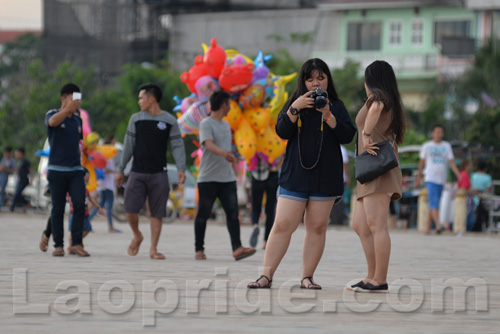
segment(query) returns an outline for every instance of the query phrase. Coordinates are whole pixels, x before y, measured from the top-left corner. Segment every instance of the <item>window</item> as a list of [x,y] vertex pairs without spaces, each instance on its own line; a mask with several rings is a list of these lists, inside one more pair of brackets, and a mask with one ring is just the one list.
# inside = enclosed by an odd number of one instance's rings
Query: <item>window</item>
[[347,49],[351,51],[352,50],[381,50],[381,22],[373,22],[371,23],[348,23],[348,42]]
[[396,47],[401,46],[402,42],[402,22],[400,21],[391,21],[389,24],[389,45],[393,47]]
[[500,11],[495,11],[493,14],[493,31],[492,29],[493,36],[497,38],[498,40],[500,37]]
[[435,22],[434,27],[434,44],[441,44],[443,39],[447,37],[461,38],[465,38],[470,36],[471,21],[465,20],[461,21],[447,21]]
[[416,19],[412,21],[411,38],[411,44],[414,46],[421,46],[423,43],[423,20],[419,19]]

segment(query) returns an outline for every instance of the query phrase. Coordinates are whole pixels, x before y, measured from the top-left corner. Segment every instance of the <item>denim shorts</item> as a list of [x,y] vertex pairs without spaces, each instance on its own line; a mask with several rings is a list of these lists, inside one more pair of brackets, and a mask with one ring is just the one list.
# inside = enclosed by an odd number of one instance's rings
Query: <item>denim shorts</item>
[[[90,221],[90,217],[89,216],[85,216],[84,218],[84,222],[83,231],[88,232],[88,231],[92,231],[92,226]],[[70,214],[69,217],[69,224],[68,229],[69,227],[69,232],[71,232],[73,216],[73,214]]]
[[441,195],[444,187],[445,186],[430,182],[426,182],[427,191],[428,191],[429,208],[430,210],[437,209],[440,207],[439,206]]
[[327,201],[336,200],[342,197],[340,196],[332,196],[328,194],[311,192],[301,192],[291,191],[279,186],[277,192],[277,197],[281,197],[294,200],[303,202],[312,201]]

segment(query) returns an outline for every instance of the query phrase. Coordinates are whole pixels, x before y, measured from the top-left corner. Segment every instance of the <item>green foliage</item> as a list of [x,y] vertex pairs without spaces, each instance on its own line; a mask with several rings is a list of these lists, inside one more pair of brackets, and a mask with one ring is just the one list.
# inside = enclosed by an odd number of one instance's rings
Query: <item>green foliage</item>
[[41,148],[46,137],[45,116],[47,110],[60,107],[60,87],[67,82],[74,82],[78,84],[84,93],[88,92],[90,96],[98,85],[91,69],[85,70],[72,66],[68,63],[62,63],[54,73],[50,74],[43,66],[42,62],[38,58],[29,65],[26,72],[18,72],[8,77],[9,88],[6,98],[6,102],[1,106],[0,121],[0,133],[2,137],[2,143],[18,146],[24,146],[27,152],[27,157],[32,157],[35,151]]
[[40,37],[31,33],[27,33],[27,34],[20,36],[17,41],[4,43],[1,53],[0,51],[0,77],[4,77],[13,73],[26,70],[29,65],[36,59],[40,57],[41,51],[41,42]]
[[364,78],[358,75],[360,71],[360,63],[356,62],[349,58],[345,63],[343,68],[339,69],[333,69],[332,74],[333,78],[339,98],[343,101],[353,120],[363,105],[366,94],[364,87]]

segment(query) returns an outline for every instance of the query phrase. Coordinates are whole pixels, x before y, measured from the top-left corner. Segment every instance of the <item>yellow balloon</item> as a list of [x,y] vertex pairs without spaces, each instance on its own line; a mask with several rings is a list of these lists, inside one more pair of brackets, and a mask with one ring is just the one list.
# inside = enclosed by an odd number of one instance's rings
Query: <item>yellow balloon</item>
[[84,155],[82,161],[82,166],[86,168],[89,172],[89,176],[90,176],[88,184],[86,186],[87,190],[91,193],[95,191],[97,188],[97,178],[96,174],[95,169],[86,155]]
[[254,156],[256,152],[256,137],[255,133],[247,120],[243,117],[240,123],[239,129],[235,131],[234,136],[235,143],[240,154],[240,155],[244,157],[247,163],[250,163],[250,161]]
[[275,159],[282,155],[286,147],[286,142],[282,139],[275,133],[274,129],[268,126],[262,132],[257,135],[257,152],[264,154],[268,157],[268,162],[273,163]]
[[243,56],[246,62],[249,63],[253,63],[254,61],[254,60],[234,49],[228,49],[224,50],[226,51],[227,60],[230,60],[239,55]]
[[250,125],[257,134],[259,132],[269,125],[270,116],[269,109],[260,107],[256,107],[258,108],[253,108],[245,109],[243,112],[244,117],[247,119]]
[[103,145],[96,147],[96,151],[100,153],[107,159],[113,158],[114,157],[118,154],[118,150],[115,146],[110,144],[105,144],[107,145]]
[[277,120],[279,113],[280,112],[272,114],[270,111],[271,109],[270,107],[266,108],[269,110],[270,116],[269,125],[273,130],[274,132],[274,129],[277,123]]
[[264,85],[254,83],[250,86],[245,89],[241,92],[239,97],[239,101],[242,105],[244,109],[261,106],[264,101],[266,97],[266,91]]
[[230,100],[230,111],[229,111],[227,116],[223,118],[229,123],[229,124],[232,130],[235,131],[237,130],[240,124],[242,116],[242,112],[241,108],[238,103],[234,100]]
[[272,115],[279,113],[279,112],[288,98],[288,94],[285,89],[286,84],[296,77],[297,73],[293,73],[286,76],[277,76],[274,85],[275,87],[273,91],[274,95],[270,102],[271,112]]
[[84,137],[84,147],[90,150],[94,150],[96,148],[99,138],[99,134],[96,132],[91,132]]

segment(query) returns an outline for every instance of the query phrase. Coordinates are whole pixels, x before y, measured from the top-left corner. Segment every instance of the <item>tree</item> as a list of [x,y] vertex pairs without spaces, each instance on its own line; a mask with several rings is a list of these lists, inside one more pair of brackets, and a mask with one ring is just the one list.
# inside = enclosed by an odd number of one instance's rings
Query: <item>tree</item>
[[[3,143],[18,146],[23,145],[27,152],[27,156],[33,156],[34,152],[42,147],[46,136],[45,115],[48,110],[60,107],[60,89],[65,82],[76,82],[85,94],[91,95],[99,86],[92,69],[87,70],[72,66],[68,63],[62,63],[52,75],[44,67],[41,60],[36,60],[28,67],[26,72],[18,72],[10,77],[9,88],[6,97],[6,101],[1,108],[0,119],[0,132]],[[87,105],[84,94],[83,107]]]

